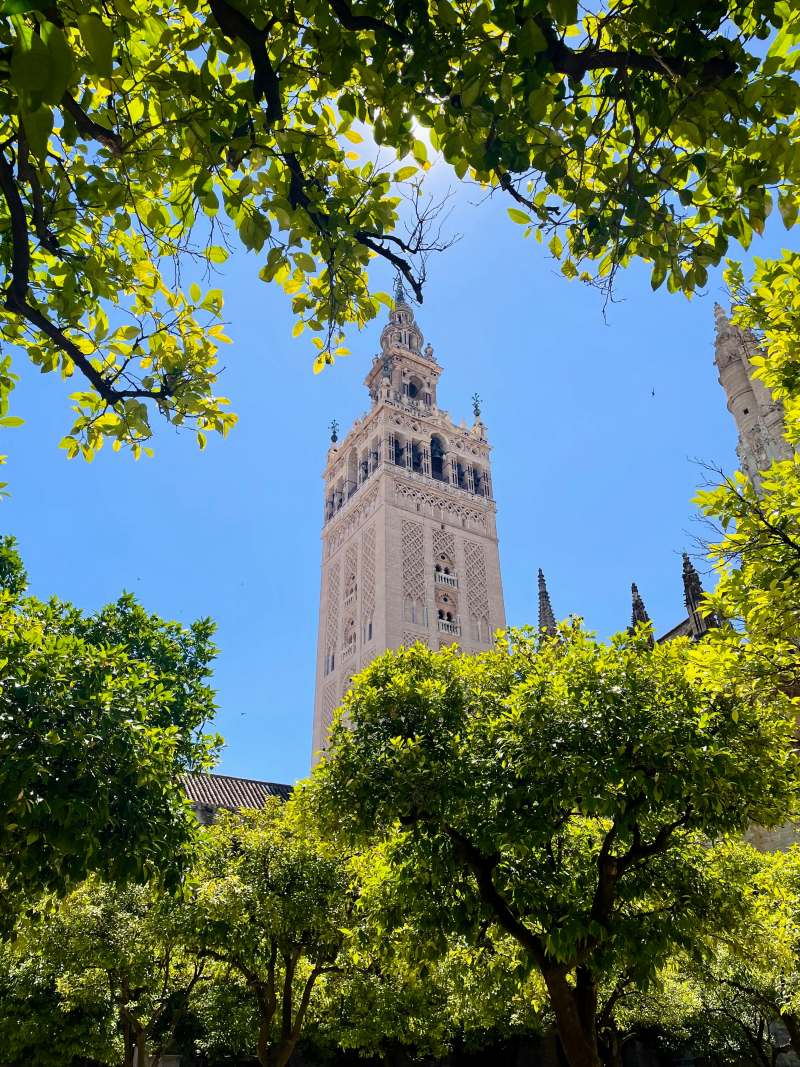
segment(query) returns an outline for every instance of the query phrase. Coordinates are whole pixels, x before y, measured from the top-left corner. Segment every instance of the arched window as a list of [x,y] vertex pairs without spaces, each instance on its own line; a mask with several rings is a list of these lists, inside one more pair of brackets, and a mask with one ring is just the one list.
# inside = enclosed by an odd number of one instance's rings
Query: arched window
[[343,655],[346,657],[355,653],[357,640],[356,633],[356,626],[354,618],[350,617],[345,624]]
[[438,434],[431,437],[431,471],[432,477],[439,480],[446,481],[447,479],[444,468],[444,457],[447,449],[444,441]]

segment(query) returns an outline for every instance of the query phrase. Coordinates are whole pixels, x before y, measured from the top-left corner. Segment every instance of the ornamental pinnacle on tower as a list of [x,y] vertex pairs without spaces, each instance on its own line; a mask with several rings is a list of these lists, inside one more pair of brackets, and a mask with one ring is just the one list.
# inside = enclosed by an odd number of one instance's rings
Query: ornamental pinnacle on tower
[[728,408],[734,417],[738,432],[737,454],[743,471],[758,489],[760,473],[775,460],[790,458],[792,451],[784,435],[784,419],[782,406],[772,398],[768,390],[753,374],[752,358],[758,354],[758,344],[753,334],[732,324],[720,304],[714,307],[716,326],[715,357],[720,383],[725,390]]
[[547,588],[545,578],[541,567],[538,571],[537,581],[538,583],[538,629],[544,631],[551,636],[557,633],[557,626],[549,594]]
[[375,357],[364,381],[371,399],[371,409],[355,423],[343,440],[331,444],[325,471],[325,498],[322,537],[322,565],[313,746],[315,760],[325,743],[332,716],[354,675],[384,650],[419,641],[434,649],[455,643],[468,652],[487,649],[505,621],[487,432],[479,413],[471,428],[454,422],[438,405],[437,390],[442,370],[421,332],[399,281],[394,306],[380,337],[381,353]]

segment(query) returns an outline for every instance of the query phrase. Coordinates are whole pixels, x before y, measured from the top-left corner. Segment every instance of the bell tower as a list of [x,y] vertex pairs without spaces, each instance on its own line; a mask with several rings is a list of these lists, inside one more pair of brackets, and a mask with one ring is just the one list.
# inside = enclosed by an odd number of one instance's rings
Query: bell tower
[[355,422],[341,443],[334,431],[325,469],[321,583],[313,741],[314,760],[323,747],[334,711],[349,686],[350,679],[382,651],[420,641],[434,649],[455,643],[468,653],[490,648],[495,631],[505,626],[488,438],[476,395],[473,425],[457,424],[438,405],[438,386],[442,368],[424,339],[401,285],[397,285],[394,307],[380,337],[381,353],[374,358],[365,380],[371,402],[370,410]]
[[783,408],[754,374],[753,358],[759,355],[757,340],[750,332],[733,325],[719,304],[714,307],[716,324],[715,357],[720,383],[725,390],[728,409],[733,414],[738,432],[737,452],[742,470],[758,490],[760,483],[760,473],[774,461],[791,458],[792,449],[785,436]]

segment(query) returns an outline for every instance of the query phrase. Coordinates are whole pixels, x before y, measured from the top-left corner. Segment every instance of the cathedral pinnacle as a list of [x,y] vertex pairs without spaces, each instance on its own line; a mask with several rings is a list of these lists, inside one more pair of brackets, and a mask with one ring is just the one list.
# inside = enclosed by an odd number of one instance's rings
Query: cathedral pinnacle
[[338,441],[338,435],[339,425],[336,419],[333,419],[331,422],[329,427],[331,436],[330,437],[331,443],[334,444]]
[[[632,617],[629,632],[633,633],[638,625],[648,624],[650,619],[639,591],[636,583],[632,583],[631,587],[632,605]],[[651,634],[649,640],[651,648],[654,642]]]
[[538,627],[540,631],[544,631],[551,636],[556,633],[556,622],[545,580],[541,567],[538,571]]
[[698,609],[703,596],[702,584],[698,573],[687,553],[683,552],[682,556],[683,564],[682,573],[683,577],[685,605],[690,615]]
[[632,627],[639,623],[646,623],[650,621],[642,598],[635,582],[631,584],[632,605]]
[[476,420],[480,418],[481,412],[481,400],[479,395],[477,392],[472,395],[473,412]]

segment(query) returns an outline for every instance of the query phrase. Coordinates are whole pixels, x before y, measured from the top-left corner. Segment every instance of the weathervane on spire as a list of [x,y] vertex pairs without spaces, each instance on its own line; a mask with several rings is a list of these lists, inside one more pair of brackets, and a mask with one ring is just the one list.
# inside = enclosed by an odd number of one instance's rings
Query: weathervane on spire
[[333,444],[337,443],[338,437],[339,424],[335,418],[331,422],[329,427],[331,435],[330,439]]
[[479,394],[475,392],[472,397],[473,410],[475,418],[479,420],[481,413],[481,400]]

